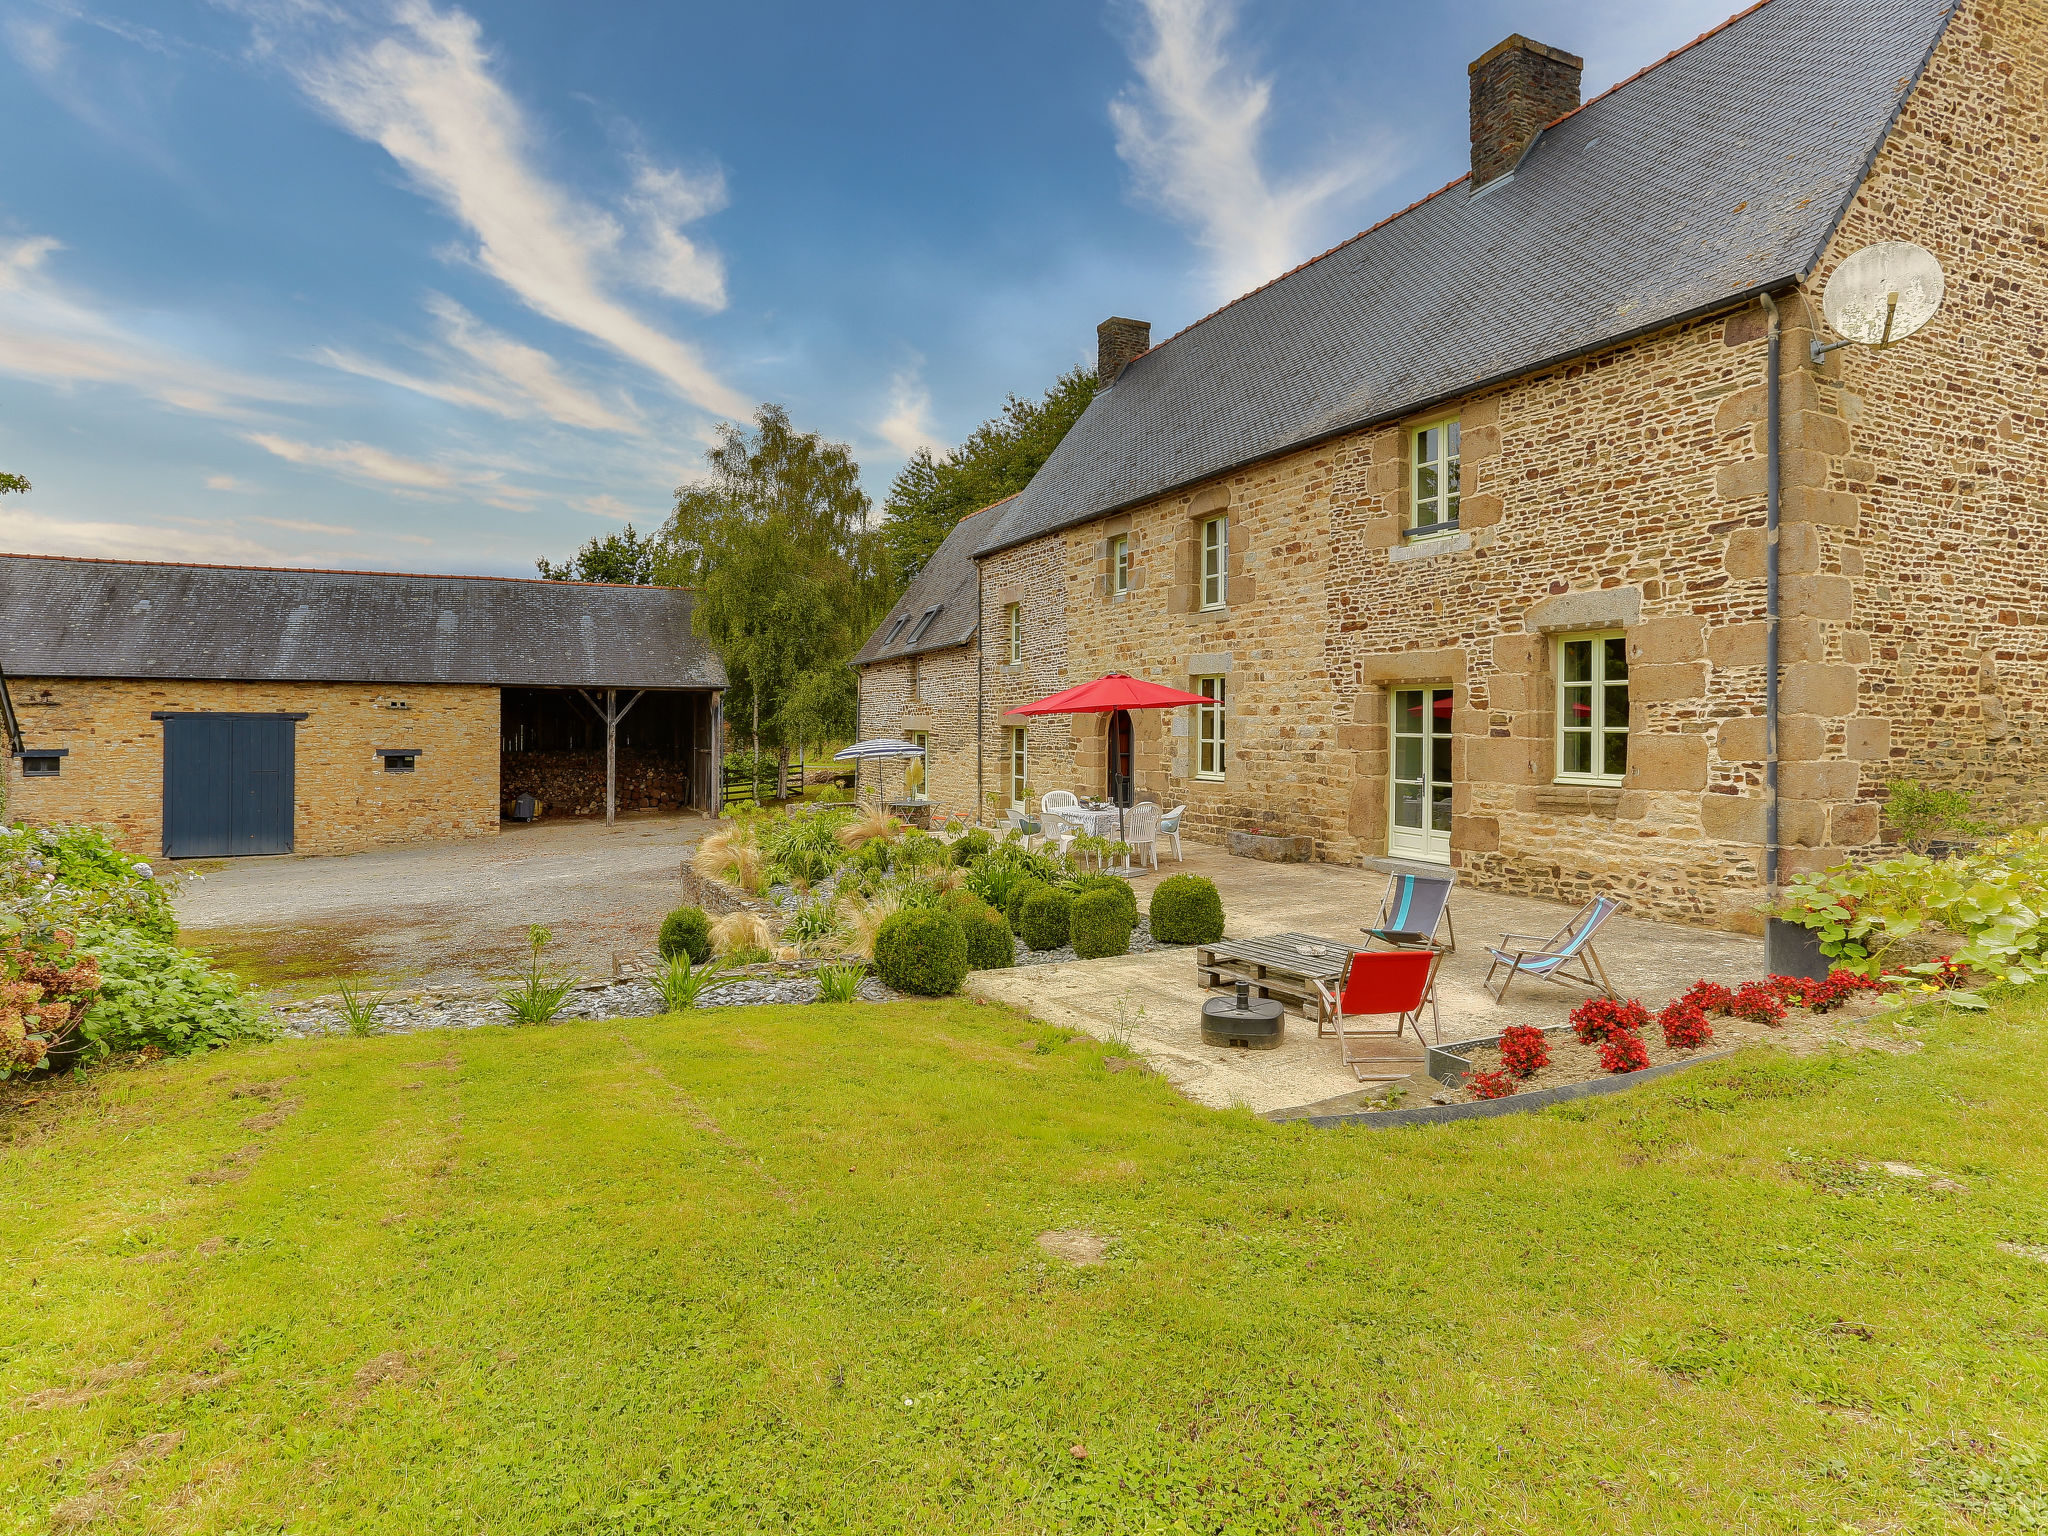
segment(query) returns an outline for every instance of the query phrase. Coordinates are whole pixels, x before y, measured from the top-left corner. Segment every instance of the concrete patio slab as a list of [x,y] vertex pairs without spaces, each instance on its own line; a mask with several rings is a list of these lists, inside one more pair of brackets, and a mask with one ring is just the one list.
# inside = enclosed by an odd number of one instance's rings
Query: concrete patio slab
[[[1310,1105],[1335,1113],[1384,1091],[1380,1084],[1362,1085],[1341,1062],[1335,1037],[1319,1038],[1314,1022],[1289,1013],[1282,1046],[1259,1052],[1206,1046],[1201,1040],[1199,1010],[1208,993],[1198,987],[1192,946],[1118,958],[970,974],[969,992],[1025,1009],[1038,1019],[1108,1040],[1124,1039],[1189,1099],[1218,1108],[1241,1104],[1261,1113]],[[1167,857],[1159,872],[1144,871],[1135,882],[1142,905],[1159,879],[1183,871],[1214,879],[1223,898],[1227,934],[1235,938],[1298,930],[1342,943],[1363,943],[1361,927],[1376,916],[1387,877],[1373,871],[1319,864],[1279,864],[1232,857],[1218,849],[1188,845],[1182,865]],[[1442,1038],[1449,1041],[1496,1034],[1509,1023],[1561,1024],[1583,991],[1518,979],[1500,1004],[1482,986],[1490,960],[1486,948],[1505,932],[1554,933],[1576,909],[1548,902],[1461,889],[1451,903],[1459,944],[1438,975]],[[1617,991],[1658,1007],[1702,976],[1731,983],[1764,975],[1764,945],[1759,938],[1620,915],[1605,927],[1596,945]],[[1418,1059],[1414,1076],[1403,1081],[1409,1104],[1425,1103],[1436,1085],[1422,1074]]]

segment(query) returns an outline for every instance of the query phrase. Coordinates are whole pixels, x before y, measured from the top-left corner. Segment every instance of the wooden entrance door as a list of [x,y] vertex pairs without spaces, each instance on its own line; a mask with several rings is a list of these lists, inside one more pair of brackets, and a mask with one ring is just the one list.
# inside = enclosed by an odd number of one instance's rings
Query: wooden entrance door
[[293,851],[295,782],[295,718],[286,716],[197,713],[164,716],[164,852],[171,857],[223,857],[285,854]]
[[1449,863],[1452,802],[1452,689],[1399,689],[1392,694],[1390,816],[1389,854],[1438,863]]
[[1127,807],[1132,804],[1133,748],[1133,726],[1129,711],[1117,710],[1110,715],[1108,726],[1107,776],[1107,796],[1114,804]]

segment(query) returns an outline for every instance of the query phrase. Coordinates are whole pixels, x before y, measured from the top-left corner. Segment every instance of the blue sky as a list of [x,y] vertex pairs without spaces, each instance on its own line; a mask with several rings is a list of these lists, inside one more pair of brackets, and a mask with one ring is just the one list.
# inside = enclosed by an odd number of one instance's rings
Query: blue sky
[[35,491],[0,501],[0,548],[19,552],[521,574],[628,520],[654,527],[720,421],[779,400],[802,426],[852,444],[875,499],[916,446],[952,444],[1015,392],[1032,394],[1093,353],[1094,324],[1111,313],[1150,319],[1157,339],[1457,176],[1467,160],[1466,63],[1513,30],[1585,55],[1589,96],[1725,18],[1732,0],[1476,0],[1461,8],[1208,0],[1043,0],[1012,6],[560,0],[0,0],[0,416],[0,468],[30,476]]

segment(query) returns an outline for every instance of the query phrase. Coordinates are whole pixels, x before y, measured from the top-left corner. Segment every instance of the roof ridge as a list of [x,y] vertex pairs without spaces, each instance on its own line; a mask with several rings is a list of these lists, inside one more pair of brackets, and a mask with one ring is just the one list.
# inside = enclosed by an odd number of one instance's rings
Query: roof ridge
[[[1469,170],[1430,193],[1290,269],[1228,301],[1169,336],[1131,361],[1135,362],[1231,309],[1400,219],[1470,178]],[[1758,0],[1611,86],[1540,128],[1524,149],[1532,148],[1541,135],[1666,63],[1720,33],[1770,4],[1772,0]]]
[[466,573],[436,573],[354,570],[341,568],[240,565],[213,562],[159,561],[87,556],[70,556],[0,551],[0,559],[14,559],[178,569],[345,575],[432,581],[488,581],[562,587],[573,586],[618,588],[624,590],[695,590],[689,587],[656,586],[649,584],[573,581]]

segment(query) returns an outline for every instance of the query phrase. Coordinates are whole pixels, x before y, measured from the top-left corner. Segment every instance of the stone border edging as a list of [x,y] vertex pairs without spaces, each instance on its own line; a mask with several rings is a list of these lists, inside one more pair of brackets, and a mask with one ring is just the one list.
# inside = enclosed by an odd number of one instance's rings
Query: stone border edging
[[1528,1112],[1564,1102],[1623,1091],[1649,1081],[1671,1075],[1708,1062],[1724,1060],[1737,1053],[1731,1050],[1639,1070],[1490,1100],[1479,1100],[1463,1104],[1426,1106],[1409,1109],[1302,1117],[1296,1122],[1324,1128],[1349,1125],[1388,1126],[1434,1124]]
[[[1461,1070],[1454,1076],[1443,1075],[1441,1058],[1449,1058],[1469,1068],[1468,1053],[1479,1048],[1498,1045],[1502,1035],[1455,1041],[1448,1045],[1425,1045],[1425,1075],[1453,1088],[1461,1084],[1466,1074]],[[1565,1024],[1538,1026],[1546,1035],[1571,1029],[1573,1025]]]

